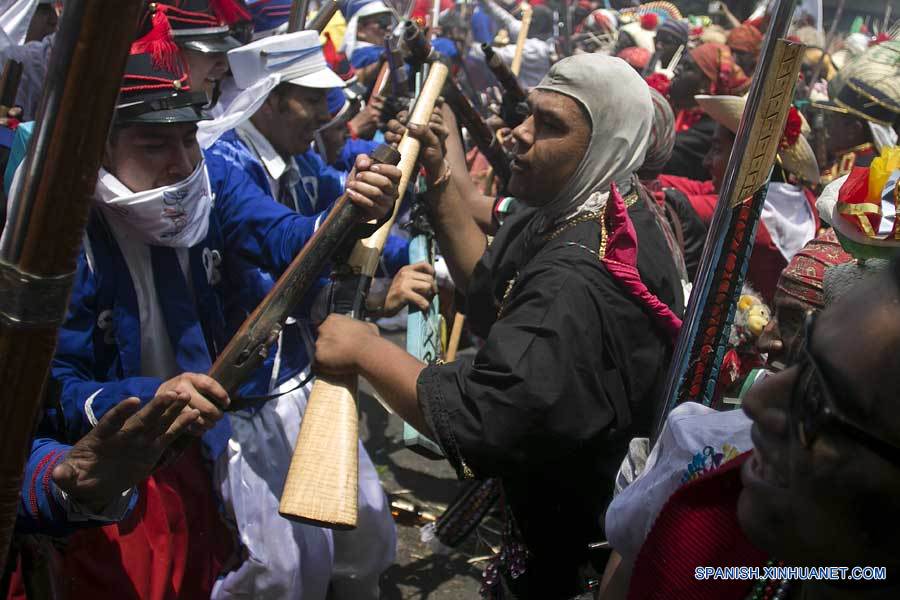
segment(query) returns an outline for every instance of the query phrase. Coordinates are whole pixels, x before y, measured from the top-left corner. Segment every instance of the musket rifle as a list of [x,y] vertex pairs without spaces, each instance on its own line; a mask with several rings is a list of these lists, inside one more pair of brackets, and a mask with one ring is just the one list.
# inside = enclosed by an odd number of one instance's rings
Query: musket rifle
[[[354,528],[357,522],[358,496],[358,418],[356,402],[357,377],[322,377],[317,379],[312,390],[281,499],[280,512],[285,518],[336,529]],[[368,285],[377,270],[381,252],[395,218],[399,201],[392,217],[370,237],[357,243],[340,273],[350,278],[346,283],[355,294],[351,312],[355,316],[362,317]],[[427,125],[448,73],[446,66],[437,62],[432,66],[408,121],[420,125]],[[402,196],[415,173],[420,147],[415,138],[405,134],[399,145],[401,177],[398,193]]]
[[510,127],[516,127],[527,117],[528,111],[526,103],[527,95],[516,77],[511,70],[493,50],[489,44],[482,44],[482,50],[485,56],[487,65],[500,84],[504,91],[501,116],[506,124]]
[[5,564],[22,483],[22,474],[60,326],[64,320],[96,182],[127,56],[144,2],[140,0],[67,0],[48,66],[48,73],[32,141],[23,168],[23,181],[14,212],[10,216],[0,254],[0,380],[4,389],[4,400],[0,405],[1,440],[0,463],[5,466],[0,474],[0,564]]
[[778,0],[765,40],[730,158],[699,268],[669,371],[664,398],[655,422],[654,439],[658,436],[668,414],[678,403],[689,400],[711,405],[736,304],[743,282],[769,180],[791,102],[804,47],[784,40],[793,14],[794,0]]
[[[263,362],[271,345],[280,333],[285,321],[318,279],[326,265],[356,227],[362,214],[360,209],[351,202],[345,192],[337,201],[325,220],[284,272],[263,300],[247,318],[225,348],[217,357],[208,374],[223,386],[232,395]],[[401,158],[390,146],[380,145],[370,156],[375,163],[397,164]],[[347,179],[352,179],[356,171],[352,171]]]

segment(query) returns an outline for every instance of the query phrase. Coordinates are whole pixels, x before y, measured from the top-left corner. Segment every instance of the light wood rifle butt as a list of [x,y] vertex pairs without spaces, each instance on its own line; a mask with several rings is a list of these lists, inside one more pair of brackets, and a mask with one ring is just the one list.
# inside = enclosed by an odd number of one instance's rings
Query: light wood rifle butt
[[[358,470],[358,419],[356,401],[358,378],[354,376],[340,378],[320,377],[313,386],[282,495],[279,512],[283,517],[334,529],[349,529],[355,527],[357,522]],[[420,143],[407,135],[399,143],[401,179],[393,214],[372,236],[356,244],[347,263],[363,275],[374,276],[382,249],[395,219],[399,202],[416,170]],[[428,123],[448,74],[447,66],[436,62],[432,67],[410,117],[410,123],[424,125]]]
[[358,511],[358,419],[356,399],[358,377],[318,377],[313,387],[281,498],[279,512],[284,518],[333,529],[351,529],[356,527]]

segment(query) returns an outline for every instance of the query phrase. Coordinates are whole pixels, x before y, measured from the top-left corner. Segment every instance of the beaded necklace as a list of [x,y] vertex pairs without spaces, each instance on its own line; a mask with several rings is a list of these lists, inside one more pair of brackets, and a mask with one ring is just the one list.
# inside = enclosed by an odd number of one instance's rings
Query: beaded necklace
[[[761,578],[756,583],[747,598],[747,600],[784,600],[787,596],[790,586],[790,581],[786,579],[782,580],[772,580],[768,578]],[[784,566],[784,562],[770,559],[765,566],[772,567],[776,566],[780,567]]]

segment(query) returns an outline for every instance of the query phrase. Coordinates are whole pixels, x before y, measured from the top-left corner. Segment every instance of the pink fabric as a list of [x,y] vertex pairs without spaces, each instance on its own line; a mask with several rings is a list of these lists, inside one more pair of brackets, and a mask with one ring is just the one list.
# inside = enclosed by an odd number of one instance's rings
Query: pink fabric
[[651,293],[641,279],[637,267],[638,246],[636,233],[623,199],[614,182],[606,208],[606,214],[609,231],[603,262],[609,271],[629,293],[637,299],[648,310],[658,323],[671,337],[673,342],[677,339],[683,321],[664,303]]

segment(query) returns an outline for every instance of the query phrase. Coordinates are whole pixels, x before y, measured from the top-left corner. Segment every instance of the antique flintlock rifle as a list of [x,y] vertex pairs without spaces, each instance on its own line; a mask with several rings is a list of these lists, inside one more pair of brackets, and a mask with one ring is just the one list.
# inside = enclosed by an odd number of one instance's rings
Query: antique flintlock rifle
[[[358,377],[322,377],[317,379],[312,390],[283,492],[279,512],[286,518],[337,529],[348,529],[356,526],[358,507],[358,418],[356,400]],[[368,286],[377,269],[381,252],[399,208],[398,200],[393,214],[372,237],[357,242],[342,272],[356,288],[348,313],[361,319]],[[437,62],[432,66],[408,121],[420,125],[427,125],[448,73],[446,66]],[[415,172],[421,143],[405,134],[398,146],[402,174],[398,195],[403,196]]]
[[677,404],[689,400],[711,405],[738,297],[741,290],[776,154],[792,99],[804,46],[784,40],[793,14],[794,0],[778,0],[763,46],[761,57],[753,76],[749,97],[741,119],[697,275],[685,315],[684,324],[678,339],[668,375],[664,400],[655,418],[654,439],[658,437],[668,414]]
[[57,339],[58,329],[64,320],[100,165],[127,57],[143,5],[142,0],[67,0],[50,60],[43,97],[29,151],[23,166],[24,177],[14,212],[10,214],[0,253],[0,380],[4,388],[4,399],[0,404],[0,465],[0,565],[5,564],[16,515],[23,471]]

